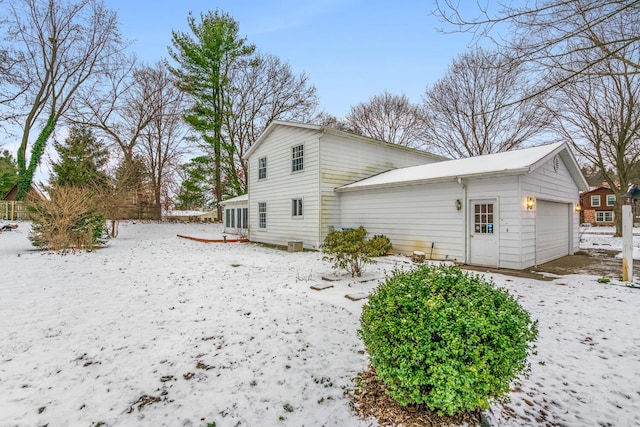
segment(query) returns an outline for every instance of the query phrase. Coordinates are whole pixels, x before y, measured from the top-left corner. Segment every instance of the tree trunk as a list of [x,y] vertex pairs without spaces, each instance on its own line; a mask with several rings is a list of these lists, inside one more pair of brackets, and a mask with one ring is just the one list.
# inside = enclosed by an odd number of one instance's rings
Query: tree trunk
[[26,143],[21,144],[17,155],[19,171],[18,179],[17,200],[23,200],[31,186],[36,169],[40,162],[42,156],[46,147],[47,140],[53,132],[57,122],[57,118],[55,114],[51,114],[46,124],[31,149],[31,155],[28,168],[26,165]]

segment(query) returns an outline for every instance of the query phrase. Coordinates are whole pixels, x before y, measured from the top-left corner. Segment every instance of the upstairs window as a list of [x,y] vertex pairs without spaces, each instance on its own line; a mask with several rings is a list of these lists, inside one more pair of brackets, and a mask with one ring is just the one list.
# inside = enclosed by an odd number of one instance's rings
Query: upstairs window
[[266,179],[267,175],[267,158],[265,157],[261,157],[263,158],[259,158],[258,171],[258,179]]
[[302,217],[303,215],[303,201],[300,197],[300,199],[292,199],[292,217]]
[[292,172],[295,172],[304,170],[304,145],[300,145],[292,147]]
[[614,195],[607,195],[606,204],[608,206],[614,206],[616,201],[616,196]]
[[592,195],[591,198],[591,206],[594,207],[599,207],[600,205],[600,195]]

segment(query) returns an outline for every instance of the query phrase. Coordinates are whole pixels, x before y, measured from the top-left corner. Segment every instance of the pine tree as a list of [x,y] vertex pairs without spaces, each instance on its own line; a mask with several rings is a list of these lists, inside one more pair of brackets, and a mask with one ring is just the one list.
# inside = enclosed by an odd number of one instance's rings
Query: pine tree
[[104,171],[109,158],[109,153],[102,142],[97,140],[90,129],[78,127],[73,127],[63,143],[54,142],[54,147],[60,159],[52,165],[53,173],[50,181],[52,185],[84,187],[103,187],[109,178]]
[[16,182],[18,178],[18,170],[16,162],[8,150],[4,150],[0,158],[0,197],[4,196],[12,187]]
[[188,23],[191,34],[172,30],[172,44],[169,48],[169,54],[178,63],[177,67],[170,67],[170,71],[177,79],[179,88],[191,95],[194,103],[185,118],[188,124],[201,135],[204,142],[209,145],[213,152],[214,165],[214,193],[218,207],[218,216],[222,215],[220,202],[224,194],[224,168],[230,165],[224,164],[225,150],[234,149],[223,136],[223,124],[229,114],[229,95],[233,90],[231,71],[239,62],[250,57],[255,52],[255,45],[246,43],[246,38],[239,37],[239,25],[229,14],[217,11],[202,13],[199,22],[193,14],[188,15]]

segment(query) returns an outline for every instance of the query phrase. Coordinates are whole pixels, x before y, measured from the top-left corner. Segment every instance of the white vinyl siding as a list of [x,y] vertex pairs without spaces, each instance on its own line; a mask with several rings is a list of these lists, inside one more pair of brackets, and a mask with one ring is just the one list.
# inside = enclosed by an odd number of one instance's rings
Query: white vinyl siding
[[[559,156],[561,160],[557,172],[553,168],[552,160],[550,160],[541,165],[532,172],[521,177],[523,197],[533,197],[538,201],[536,205],[541,201],[554,202],[574,205],[579,202],[579,189],[569,173],[564,161],[563,156]],[[522,239],[523,243],[521,268],[526,268],[537,264],[535,248],[536,244],[535,235],[537,205],[532,211],[527,211],[523,207],[523,232]],[[579,249],[579,215],[574,209],[570,209],[568,224],[568,253],[572,254]]]
[[[258,146],[249,158],[249,182],[251,209],[257,209],[256,202],[266,202],[268,211],[267,229],[259,229],[257,213],[252,211],[250,217],[250,239],[253,241],[283,246],[292,240],[301,240],[306,249],[318,249],[319,243],[318,224],[319,220],[318,147],[317,139],[320,133],[313,130],[291,126],[277,126],[271,132],[266,140]],[[304,172],[292,173],[292,147],[304,144]],[[259,158],[268,156],[268,180],[258,180],[258,164]],[[292,218],[292,198],[304,199],[304,216]]]
[[367,230],[370,237],[376,234],[385,234],[391,241],[394,251],[409,254],[416,250],[425,251],[427,258],[465,262],[464,245],[464,211],[456,208],[455,201],[462,198],[462,187],[456,183],[443,183],[439,184],[409,186],[381,189],[360,190],[340,193],[340,202],[342,206],[342,227],[356,227],[363,225]]
[[[261,144],[255,147],[249,158],[249,179],[250,197],[253,202],[268,201],[268,230],[258,230],[256,214],[252,213],[250,219],[251,240],[278,245],[286,245],[289,240],[301,240],[306,249],[318,249],[330,226],[341,228],[340,209],[334,188],[393,168],[416,165],[434,161],[432,155],[388,144],[370,142],[357,137],[344,137],[311,129],[284,125],[275,127]],[[304,173],[293,172],[293,147],[303,145],[303,161]],[[259,158],[268,156],[268,180],[258,180]],[[292,198],[303,199],[303,216],[292,216]]]
[[332,228],[337,229],[344,227],[341,217],[340,203],[335,188],[393,169],[431,163],[437,161],[429,153],[406,149],[392,144],[374,143],[355,138],[346,140],[332,134],[326,134],[321,138],[320,157],[322,166],[321,175],[321,220],[320,229],[322,240]]

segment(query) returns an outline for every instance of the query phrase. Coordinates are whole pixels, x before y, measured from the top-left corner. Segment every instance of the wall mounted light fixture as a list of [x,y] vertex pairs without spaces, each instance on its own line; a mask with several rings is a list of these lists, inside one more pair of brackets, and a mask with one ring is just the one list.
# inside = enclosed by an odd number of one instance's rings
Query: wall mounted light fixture
[[575,203],[577,204],[574,204],[574,212],[576,213],[580,213],[582,209],[581,205],[579,203]]
[[532,197],[528,197],[526,201],[526,206],[527,210],[533,210],[535,202],[534,198]]
[[458,211],[462,209],[462,205],[461,200],[457,199],[455,203],[455,206]]

